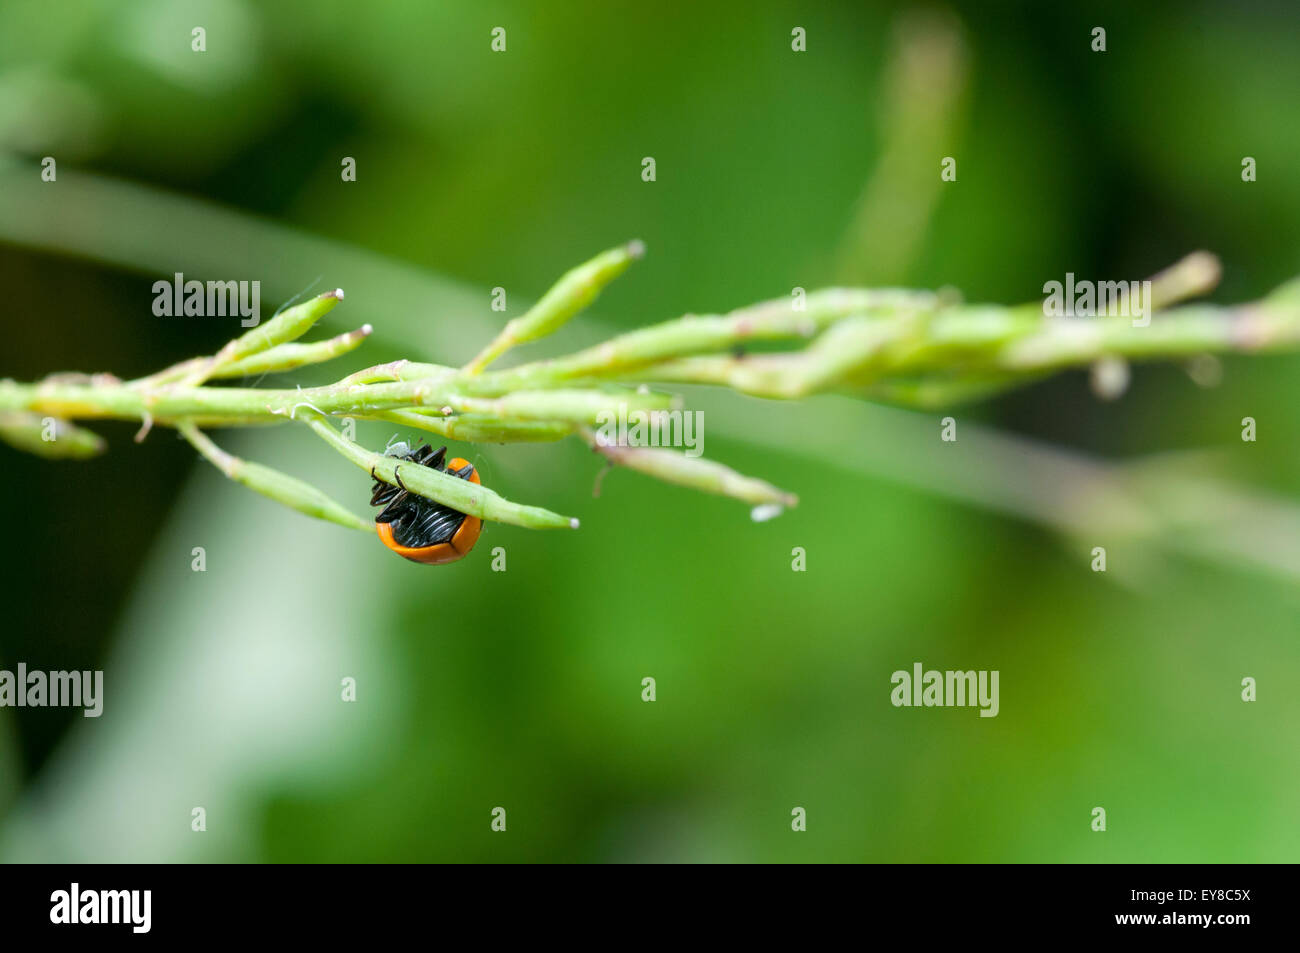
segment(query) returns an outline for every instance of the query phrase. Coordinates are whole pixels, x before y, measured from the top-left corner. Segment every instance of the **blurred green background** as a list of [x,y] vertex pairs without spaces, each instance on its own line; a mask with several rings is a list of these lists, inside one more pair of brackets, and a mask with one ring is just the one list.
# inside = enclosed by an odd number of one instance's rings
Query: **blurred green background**
[[[105,669],[105,713],[0,708],[0,859],[126,861],[1294,861],[1300,851],[1297,611],[1300,357],[1227,359],[1218,387],[1198,388],[1180,366],[1140,367],[1121,401],[1099,402],[1081,372],[958,411],[959,442],[940,446],[938,417],[824,398],[788,405],[700,392],[707,455],[798,492],[800,507],[760,525],[741,506],[615,471],[592,498],[598,463],[579,445],[457,447],[503,495],[582,517],[580,533],[488,526],[472,557],[442,569],[404,563],[364,537],[299,516],[226,481],[167,430],[134,445],[130,424],[102,424],[112,451],[88,464],[40,461],[0,448],[5,521],[0,667]],[[1074,13],[1036,2],[922,8],[867,3],[511,3],[8,0],[0,9],[0,375],[27,380],[61,369],[139,375],[225,342],[235,322],[153,317],[151,283],[166,276],[261,281],[266,310],[307,289],[346,288],[327,330],[376,324],[365,351],[279,381],[322,384],[356,367],[401,356],[456,364],[471,357],[499,324],[489,289],[506,287],[513,316],[564,270],[615,243],[640,236],[650,253],[541,354],[690,311],[715,311],[838,282],[960,288],[970,300],[1021,302],[1064,275],[1140,279],[1199,247],[1223,257],[1222,302],[1254,298],[1300,271],[1300,126],[1294,120],[1300,44],[1288,4],[1099,5]],[[306,431],[217,432],[226,449],[291,471],[363,510],[370,483]],[[1000,670],[1001,713],[891,707],[889,674],[919,661],[929,668]],[[1154,528],[1084,506],[1089,490],[1156,459],[1162,464],[1143,501]],[[1165,520],[1160,503],[1212,474],[1190,522]],[[393,429],[361,424],[358,439],[378,448]],[[1108,547],[1108,573],[1088,570],[1094,545]],[[944,155],[957,158],[957,182],[938,182]],[[1238,439],[1246,415],[1260,422],[1257,444]],[[39,181],[41,157],[57,158],[57,182]],[[1258,182],[1241,182],[1242,156],[1258,160]],[[508,832],[489,830],[493,807],[508,809]],[[1240,700],[1244,676],[1259,680],[1259,701]],[[790,831],[792,807],[808,810],[807,832]],[[358,701],[339,701],[343,677],[357,679]],[[1107,808],[1108,831],[1089,830],[1094,806]],[[1107,28],[1107,52],[1090,50],[1092,27]],[[342,157],[356,158],[357,182],[340,181]],[[190,571],[192,547],[206,548],[207,572]],[[657,679],[657,702],[640,701],[643,677]],[[193,807],[207,809],[207,832],[190,831]],[[207,52],[190,50],[192,27],[206,28]],[[642,157],[657,159],[657,182],[641,181]],[[490,51],[495,26],[507,29],[507,52]],[[807,30],[807,52],[791,51],[792,28]],[[792,548],[807,550],[807,572],[791,571]],[[489,570],[498,545],[509,569]]]

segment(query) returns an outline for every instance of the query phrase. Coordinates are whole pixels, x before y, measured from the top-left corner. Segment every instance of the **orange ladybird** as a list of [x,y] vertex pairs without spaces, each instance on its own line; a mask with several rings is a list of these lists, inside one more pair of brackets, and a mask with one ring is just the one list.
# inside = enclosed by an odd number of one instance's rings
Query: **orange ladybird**
[[[376,479],[370,504],[385,506],[375,519],[378,536],[385,546],[407,559],[424,564],[438,565],[458,560],[468,554],[478,539],[483,524],[480,519],[412,493],[401,484],[400,465],[396,471],[397,487]],[[446,446],[435,450],[429,445],[413,450],[402,442],[388,448],[387,454],[414,464],[428,467],[479,484],[480,478],[475,468],[464,459],[457,458],[445,463]]]

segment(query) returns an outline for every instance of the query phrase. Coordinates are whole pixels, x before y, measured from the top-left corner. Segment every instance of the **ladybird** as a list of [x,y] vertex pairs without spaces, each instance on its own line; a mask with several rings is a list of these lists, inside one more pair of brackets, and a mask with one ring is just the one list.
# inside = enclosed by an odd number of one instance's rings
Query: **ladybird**
[[[400,464],[394,474],[399,485],[393,486],[376,478],[370,505],[385,507],[375,518],[378,536],[385,546],[407,559],[424,564],[437,565],[453,562],[468,554],[478,539],[483,524],[480,519],[412,493],[401,484]],[[475,467],[459,457],[445,463],[447,447],[443,446],[435,451],[429,444],[414,450],[404,443],[396,443],[387,448],[386,454],[417,465],[424,466],[479,484],[480,479]]]

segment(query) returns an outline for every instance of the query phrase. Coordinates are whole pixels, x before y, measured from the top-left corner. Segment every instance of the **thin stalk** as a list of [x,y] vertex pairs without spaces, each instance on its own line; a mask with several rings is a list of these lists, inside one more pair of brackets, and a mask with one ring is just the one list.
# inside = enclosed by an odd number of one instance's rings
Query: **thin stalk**
[[[368,323],[360,328],[323,341],[306,344],[286,343],[220,366],[208,374],[209,379],[226,379],[289,371],[300,367],[324,362],[345,354],[359,347],[374,330]],[[129,386],[144,389],[179,382],[204,369],[210,358],[196,357],[180,363],[153,375],[128,382]]]
[[437,434],[443,438],[471,443],[496,443],[500,444],[542,442],[551,442],[562,439],[573,432],[573,425],[551,421],[513,421],[473,414],[466,414],[449,417],[439,417],[413,410],[393,410],[366,415],[363,419],[381,420]]
[[644,255],[644,244],[636,240],[604,252],[568,272],[531,308],[522,316],[507,323],[505,327],[465,368],[466,374],[477,375],[490,363],[510,349],[552,333],[596,299],[600,292],[633,262]]
[[583,435],[592,450],[606,459],[610,464],[637,471],[677,485],[717,495],[727,496],[755,505],[796,506],[798,497],[762,480],[745,476],[722,464],[700,458],[692,458],[679,451],[664,448],[623,446],[603,441],[598,434],[586,430]]
[[272,418],[278,416],[293,417],[299,408],[310,407],[330,415],[361,416],[375,412],[418,407],[439,408],[444,415],[463,413],[537,421],[592,423],[602,413],[627,409],[648,411],[672,407],[672,396],[623,390],[606,392],[576,390],[524,391],[493,399],[463,397],[443,382],[423,380],[369,385],[331,385],[293,390],[283,389],[165,386],[152,391],[120,383],[93,385],[46,380],[33,385],[0,380],[0,410],[23,410],[71,418],[151,419],[160,424],[193,417]]
[[285,310],[230,342],[214,355],[189,368],[179,380],[183,386],[198,386],[226,366],[281,344],[297,340],[344,298],[343,289],[336,289]]
[[181,421],[175,428],[199,453],[231,479],[273,500],[310,516],[364,532],[374,532],[374,522],[359,517],[318,489],[296,478],[275,469],[236,457],[220,449],[190,421]]
[[353,351],[363,343],[373,330],[371,325],[367,324],[359,328],[326,340],[304,344],[296,343],[285,343],[219,367],[210,376],[214,379],[225,379],[263,374],[284,372],[305,366],[325,362]]
[[690,356],[653,364],[636,372],[637,376],[655,381],[720,385],[751,395],[781,399],[795,399],[829,388],[839,381],[872,365],[892,346],[902,343],[912,333],[921,314],[917,313],[886,322],[861,316],[847,318],[832,326],[803,351],[745,356],[726,354]]
[[[536,529],[563,528],[578,529],[579,521],[575,518],[565,517],[542,508],[518,504],[506,500],[489,488],[417,464],[405,463],[397,458],[368,450],[342,436],[329,425],[323,415],[307,410],[299,416],[323,440],[352,463],[373,476],[395,486],[400,485],[420,496],[482,519],[501,522]],[[399,485],[397,473],[400,467],[402,481]]]
[[104,439],[93,432],[62,419],[45,417],[28,411],[9,410],[0,412],[0,440],[19,450],[49,459],[86,459],[102,453],[106,448]]
[[536,387],[586,377],[600,378],[624,377],[641,368],[671,358],[744,346],[748,342],[810,338],[840,319],[858,314],[884,319],[894,316],[908,316],[933,309],[939,299],[933,293],[895,290],[829,289],[812,293],[801,299],[779,298],[723,315],[690,315],[625,334],[567,357],[527,364],[491,375],[490,384],[504,391]]

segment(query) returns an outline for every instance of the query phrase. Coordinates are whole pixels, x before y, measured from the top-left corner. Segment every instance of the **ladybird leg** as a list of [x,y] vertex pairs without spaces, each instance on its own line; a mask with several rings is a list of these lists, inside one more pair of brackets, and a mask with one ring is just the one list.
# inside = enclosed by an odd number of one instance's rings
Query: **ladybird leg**
[[402,495],[400,490],[375,476],[374,468],[372,465],[371,474],[375,481],[372,491],[372,497],[370,502],[372,506],[388,503],[398,496]]
[[401,490],[409,492],[403,483],[400,477],[400,465],[394,469],[394,475],[397,485]]
[[386,504],[391,507],[407,502],[411,497],[410,493],[384,483],[385,490],[377,492],[372,500],[372,505],[382,505]]
[[411,504],[411,498],[408,493],[395,490],[396,495],[381,512],[375,518],[375,522],[380,523],[385,522],[391,524],[395,533],[401,533],[409,524],[413,514]]

